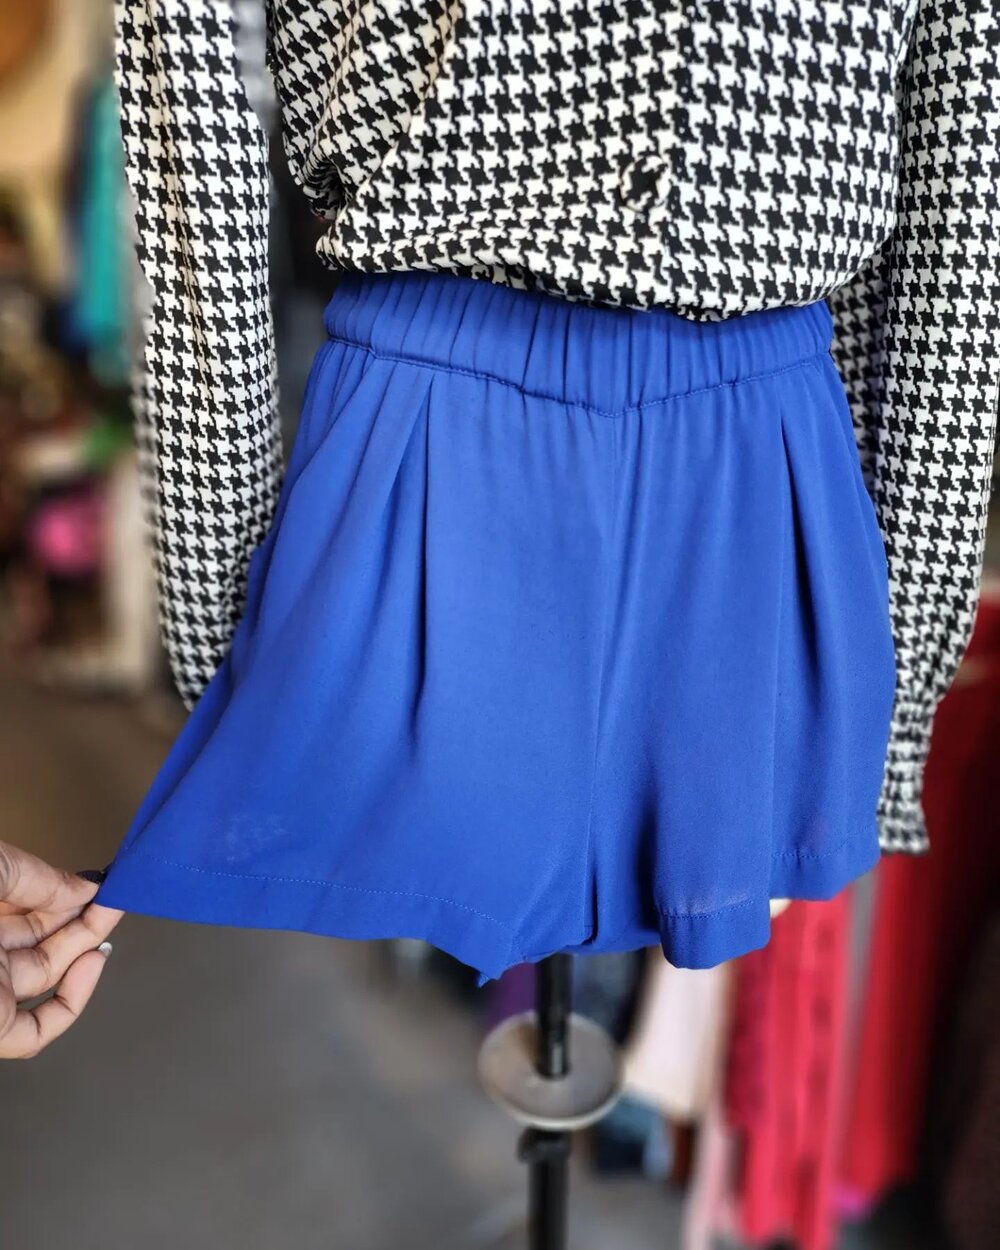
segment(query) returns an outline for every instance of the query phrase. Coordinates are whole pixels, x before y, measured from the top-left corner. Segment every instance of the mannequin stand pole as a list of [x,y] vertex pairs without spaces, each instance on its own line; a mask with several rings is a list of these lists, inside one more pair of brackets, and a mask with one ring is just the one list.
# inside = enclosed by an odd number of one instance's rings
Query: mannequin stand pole
[[[528,1250],[565,1250],[567,1233],[568,1166],[571,1150],[570,1131],[550,1131],[529,1126],[523,1131],[518,1148],[518,1157],[529,1165],[529,1189]],[[569,1036],[572,972],[570,955],[557,954],[540,961],[536,967],[537,1071],[544,1079],[559,1079],[568,1076],[570,1068]]]
[[518,1156],[529,1168],[528,1250],[567,1250],[568,1176],[572,1132],[600,1119],[616,1101],[620,1091],[620,1058],[614,1041],[594,1023],[571,1012],[572,984],[572,956],[557,953],[536,963],[535,1010],[503,1021],[484,1039],[479,1058],[480,1079],[492,1098],[525,1127],[518,1144]]

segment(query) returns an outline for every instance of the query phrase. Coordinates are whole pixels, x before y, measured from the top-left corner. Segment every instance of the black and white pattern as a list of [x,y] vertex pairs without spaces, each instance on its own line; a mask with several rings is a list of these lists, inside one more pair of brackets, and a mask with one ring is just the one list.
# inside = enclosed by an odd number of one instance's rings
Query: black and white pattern
[[333,267],[373,271],[410,268],[456,269],[477,277],[638,308],[662,305],[695,319],[715,319],[758,308],[817,300],[853,274],[892,228],[898,143],[896,85],[914,0],[817,4],[804,0],[691,0],[599,6],[586,0],[378,5],[279,0],[271,5],[272,66],[287,125],[285,140],[291,167],[317,209],[333,218],[319,251]]
[[178,687],[189,706],[206,685],[228,645],[244,601],[246,563],[273,516],[282,469],[270,307],[267,284],[267,145],[241,80],[229,5],[154,0],[117,6],[117,69],[127,173],[135,198],[138,255],[153,296],[145,333],[145,376],[137,389],[141,465],[155,474],[148,501],[153,518],[162,633]]
[[[875,502],[889,561],[899,687],[879,818],[883,849],[920,852],[928,846],[919,797],[932,717],[967,645],[977,602],[1000,373],[995,352],[1000,301],[1000,16],[987,0],[637,0],[618,6],[587,0],[270,0],[268,60],[281,106],[288,164],[316,210],[330,221],[319,252],[332,268],[368,271],[442,269],[573,299],[638,308],[665,306],[697,321],[828,298],[838,326],[835,350],[854,415],[864,476]],[[139,201],[144,264],[158,297],[147,355],[154,409],[158,549],[166,637],[181,691],[193,701],[224,653],[239,606],[248,554],[268,522],[281,472],[264,257],[265,152],[238,77],[228,6],[221,0],[118,0],[120,76],[129,171]]]
[[979,596],[1000,386],[1000,15],[993,0],[921,0],[901,87],[901,157],[896,217],[892,235],[852,279],[828,298],[838,326],[835,353],[851,401],[865,477],[871,491],[887,548],[898,677],[892,734],[879,813],[883,848],[922,852],[928,845],[919,798],[935,708],[950,684],[970,638]]

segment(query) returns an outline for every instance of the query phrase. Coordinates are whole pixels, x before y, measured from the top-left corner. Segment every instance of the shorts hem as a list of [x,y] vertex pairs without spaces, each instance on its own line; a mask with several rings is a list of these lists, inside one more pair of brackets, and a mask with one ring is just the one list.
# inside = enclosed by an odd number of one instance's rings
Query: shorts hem
[[777,898],[811,901],[826,901],[875,866],[881,855],[874,820],[867,841],[847,840],[826,854],[776,852],[772,857],[769,891],[708,912],[690,913],[657,909],[652,917],[655,927],[638,926],[586,939],[569,937],[564,945],[532,955],[517,938],[517,927],[454,900],[422,893],[373,888],[326,880],[233,873],[164,860],[137,849],[123,851],[112,865],[96,899],[100,904],[141,914],[195,923],[305,932],[348,940],[421,939],[477,971],[480,987],[520,963],[535,962],[559,951],[582,954],[617,953],[658,945],[675,968],[706,969],[765,946],[771,935],[770,899]]
[[[667,960],[677,968],[696,970],[711,968],[766,946],[771,936],[770,900],[784,898],[796,901],[828,901],[875,866],[881,857],[876,825],[873,820],[865,839],[846,839],[826,852],[777,851],[772,854],[770,885],[766,896],[756,894],[707,912],[683,912],[658,908],[645,924],[598,936],[560,949],[575,954],[619,953],[658,945]],[[520,961],[534,962],[556,951],[520,956]]]
[[[514,928],[487,914],[450,900],[425,894],[369,888],[339,882],[230,873],[162,859],[138,850],[124,851],[112,865],[96,899],[102,905],[151,916],[188,922],[266,930],[297,931],[350,940],[414,938],[423,940],[480,972],[487,980],[496,978],[519,960],[512,955]],[[353,895],[349,904],[344,903],[345,892]]]

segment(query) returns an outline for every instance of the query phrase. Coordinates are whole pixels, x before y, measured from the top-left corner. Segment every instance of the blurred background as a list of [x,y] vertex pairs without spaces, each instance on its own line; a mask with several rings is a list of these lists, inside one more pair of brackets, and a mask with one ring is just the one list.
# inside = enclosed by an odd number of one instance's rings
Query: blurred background
[[[673,970],[656,951],[575,960],[576,1007],[613,1033],[625,1051],[626,1094],[606,1119],[577,1138],[573,1161],[571,1245],[580,1250],[708,1250],[723,1247],[996,1250],[1000,1238],[1000,563],[994,517],[976,634],[937,719],[925,795],[933,852],[923,859],[890,858],[830,903],[792,903],[765,949],[703,973]],[[221,1249],[499,1250],[524,1244],[525,1174],[515,1157],[517,1129],[484,1095],[476,1079],[476,1049],[492,1024],[531,1005],[533,969],[523,967],[478,991],[472,971],[416,942],[346,943],[300,935],[207,928],[129,916],[115,933],[115,953],[92,1006],[70,1035],[30,1064],[0,1064],[0,1250],[158,1250],[181,1245]],[[128,382],[139,347],[145,293],[134,261],[113,84],[111,0],[0,0],[0,837],[73,869],[109,861],[183,718],[161,651],[131,425]],[[272,282],[286,433],[290,437],[333,280],[312,258],[316,226],[283,171],[274,141]],[[275,134],[256,4],[239,4],[249,97]]]

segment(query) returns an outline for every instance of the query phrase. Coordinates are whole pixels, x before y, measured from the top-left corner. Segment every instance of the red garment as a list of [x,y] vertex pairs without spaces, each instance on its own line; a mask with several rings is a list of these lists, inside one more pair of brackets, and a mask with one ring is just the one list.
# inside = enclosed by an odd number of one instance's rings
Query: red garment
[[914,1178],[922,1129],[929,1067],[939,1023],[951,1011],[953,991],[1000,884],[1000,592],[996,583],[986,581],[972,638],[957,679],[939,706],[925,776],[923,801],[931,848],[925,857],[888,856],[877,867],[877,895],[856,1068],[849,1094],[849,1110],[840,1166],[841,1180],[858,1197],[872,1202],[893,1185]]
[[740,1233],[749,1243],[788,1237],[806,1250],[829,1250],[835,1239],[834,1184],[843,1090],[843,1056],[846,1021],[850,894],[845,890],[828,902],[795,902],[773,924],[770,944],[737,960],[732,1037],[725,1077],[726,1120],[743,1135],[741,1175],[737,1179]]

